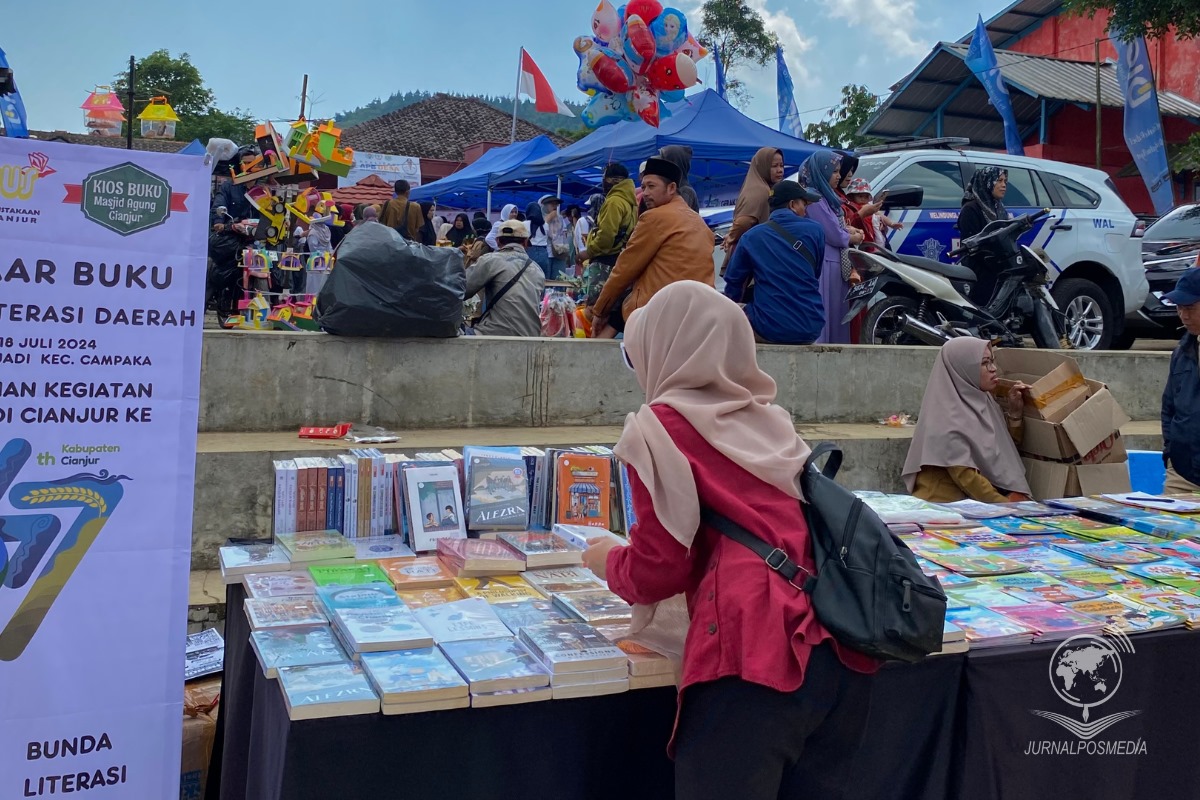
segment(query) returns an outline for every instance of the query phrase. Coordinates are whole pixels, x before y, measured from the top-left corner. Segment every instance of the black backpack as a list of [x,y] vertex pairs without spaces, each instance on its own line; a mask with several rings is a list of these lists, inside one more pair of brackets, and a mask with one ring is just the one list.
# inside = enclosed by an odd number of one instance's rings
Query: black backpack
[[[941,649],[947,599],[936,578],[922,573],[912,552],[862,500],[833,480],[842,462],[842,452],[831,444],[823,443],[813,451],[801,475],[802,509],[809,529],[817,572],[810,574],[781,549],[775,548],[727,518],[708,509],[701,510],[704,522],[760,555],[769,568],[810,596],[817,617],[839,643],[879,659],[915,662]],[[826,453],[830,455],[824,470],[818,468],[815,462]]]

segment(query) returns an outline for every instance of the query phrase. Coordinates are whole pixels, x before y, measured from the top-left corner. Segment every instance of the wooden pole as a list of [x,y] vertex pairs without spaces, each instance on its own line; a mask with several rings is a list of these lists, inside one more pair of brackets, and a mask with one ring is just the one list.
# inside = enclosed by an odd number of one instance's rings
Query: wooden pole
[[1095,97],[1096,107],[1096,138],[1095,147],[1096,169],[1102,169],[1102,121],[1100,45],[1101,41],[1098,37],[1095,41],[1095,85],[1096,93]]
[[300,107],[299,118],[304,120],[305,116],[308,78],[309,78],[308,74],[303,74],[302,93],[300,100]]

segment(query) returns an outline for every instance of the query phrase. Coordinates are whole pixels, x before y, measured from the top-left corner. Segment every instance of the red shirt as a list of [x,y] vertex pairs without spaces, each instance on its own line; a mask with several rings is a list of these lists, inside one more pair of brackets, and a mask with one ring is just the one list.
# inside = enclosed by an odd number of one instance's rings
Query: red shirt
[[[816,618],[808,595],[768,568],[757,554],[702,524],[689,552],[664,528],[655,515],[650,495],[634,470],[629,469],[633,503],[638,521],[630,535],[630,546],[614,548],[607,557],[607,578],[611,590],[630,603],[651,604],[684,592],[691,620],[683,656],[680,697],[689,685],[733,676],[786,693],[802,686],[811,648],[832,637]],[[656,405],[651,408],[690,463],[701,504],[725,516],[782,550],[807,570],[816,571],[806,524],[798,501],[741,468],[710,445],[681,414],[669,406]],[[833,643],[843,665],[867,674],[879,668],[880,661]]]

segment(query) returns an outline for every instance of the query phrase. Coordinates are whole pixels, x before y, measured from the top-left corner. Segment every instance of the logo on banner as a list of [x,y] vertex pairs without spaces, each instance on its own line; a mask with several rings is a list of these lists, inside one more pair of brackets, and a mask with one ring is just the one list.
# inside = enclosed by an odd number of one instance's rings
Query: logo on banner
[[1120,688],[1124,672],[1122,653],[1129,656],[1135,652],[1127,635],[1120,631],[1104,636],[1089,634],[1078,635],[1061,642],[1050,658],[1049,678],[1056,695],[1066,704],[1079,710],[1080,718],[1051,711],[1031,709],[1031,713],[1055,723],[1073,735],[1079,741],[1030,741],[1025,754],[1074,754],[1078,753],[1134,755],[1147,752],[1144,741],[1095,741],[1097,736],[1121,722],[1143,713],[1139,710],[1125,710],[1094,718],[1092,710],[1111,701]]
[[[16,477],[33,455],[30,443],[23,439],[12,439],[0,449],[0,495],[8,492],[8,501],[18,514],[0,515],[0,610],[14,609],[7,619],[0,618],[0,661],[14,661],[23,653],[77,567],[122,499],[125,476],[112,476],[104,469],[98,474],[79,473],[62,479],[15,483]],[[36,463],[42,466],[55,465],[57,456],[47,452],[36,455]]]
[[95,172],[87,176],[82,184],[66,184],[64,203],[81,205],[84,217],[124,237],[164,224],[172,212],[187,212],[187,194],[173,192],[168,182],[140,166],[128,162]]
[[29,166],[20,166],[9,164],[0,165],[0,196],[10,200],[28,200],[32,197],[35,186],[38,180],[56,172],[49,164],[49,158],[41,152],[28,153]]

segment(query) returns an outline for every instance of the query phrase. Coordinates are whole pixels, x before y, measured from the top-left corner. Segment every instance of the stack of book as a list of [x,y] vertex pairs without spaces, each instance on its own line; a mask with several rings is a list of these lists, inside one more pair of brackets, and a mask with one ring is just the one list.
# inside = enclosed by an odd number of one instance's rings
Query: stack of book
[[549,671],[527,648],[513,637],[448,642],[440,646],[449,660],[469,685],[471,706],[486,707],[547,700],[552,698]]
[[377,652],[430,647],[434,645],[433,637],[417,620],[413,611],[402,605],[376,607],[340,608],[333,613],[331,620],[340,641],[344,642],[351,656]]
[[983,648],[1032,643],[1036,631],[1030,626],[990,609],[971,606],[959,608],[949,608],[946,613],[946,620],[963,631],[971,648]]
[[378,562],[378,566],[382,569],[397,590],[417,590],[453,586],[455,576],[440,559],[433,557],[413,557],[409,558],[385,559]]
[[276,532],[336,529],[353,538],[384,535],[395,530],[395,523],[390,504],[389,462],[382,452],[373,448],[352,450],[336,457],[300,458],[275,462],[275,491],[274,524]]
[[329,618],[314,597],[284,597],[283,598],[265,599],[247,598],[244,602],[244,609],[252,630],[326,624]]
[[555,601],[548,599],[526,599],[513,602],[492,604],[492,609],[513,634],[517,635],[521,628],[539,624],[577,621],[574,617],[559,608]]
[[417,609],[414,613],[420,623],[433,637],[435,642],[440,645],[450,642],[478,639],[503,638],[511,637],[512,633],[500,619],[487,601],[479,598],[468,598],[463,600]]
[[1035,632],[1034,642],[1059,641],[1078,635],[1100,632],[1104,627],[1104,622],[1072,610],[1064,605],[1044,602],[1035,602],[1001,609],[1000,613],[1032,628]]
[[309,566],[308,571],[316,586],[341,585],[348,586],[361,584],[380,583],[391,586],[386,575],[375,562],[353,562],[343,564]]
[[285,571],[290,568],[291,560],[289,554],[280,546],[271,542],[223,546],[218,550],[220,569],[223,581],[226,585],[240,582],[245,574]]
[[506,574],[523,571],[526,567],[525,560],[517,553],[495,540],[444,538],[437,542],[438,558],[458,577],[480,577]]
[[474,578],[455,578],[455,582],[461,591],[469,597],[481,598],[490,603],[508,603],[526,599],[543,599],[544,595],[525,581],[521,575],[512,574],[510,575],[497,575]]
[[357,551],[354,544],[336,530],[318,530],[314,531],[276,533],[276,542],[287,554],[291,564],[302,564],[336,562],[343,559],[355,559]]
[[257,630],[251,633],[251,644],[266,678],[277,678],[279,668],[346,663],[347,656],[327,625],[312,625],[308,626]]
[[549,671],[553,698],[562,699],[620,693],[629,690],[629,669],[627,656],[594,628],[583,623],[551,623],[520,628],[519,638]]
[[619,625],[600,625],[594,626],[599,633],[624,652],[629,663],[629,686],[630,690],[677,685],[676,664],[666,656],[650,648],[627,638],[628,624]]
[[571,567],[556,569],[539,569],[526,572],[523,576],[526,582],[547,596],[582,591],[586,591],[607,588],[605,584],[598,580],[592,572],[582,567]]
[[942,645],[941,649],[937,654],[943,655],[967,652],[971,646],[964,630],[947,619],[944,623]]
[[1182,626],[1185,621],[1185,615],[1152,607],[1119,594],[1109,594],[1098,598],[1067,603],[1066,605],[1074,611],[1093,617],[1103,622],[1106,632],[1131,634]]
[[1105,592],[1092,588],[1083,588],[1058,579],[1049,574],[1030,573],[991,577],[981,580],[1019,599],[1029,602],[1069,603],[1075,601],[1094,599],[1103,596]]
[[1125,543],[1113,541],[1095,542],[1061,543],[1052,546],[1057,549],[1073,554],[1095,564],[1108,566],[1140,564],[1164,560],[1162,556]]
[[524,565],[523,569],[555,568],[568,567],[582,564],[583,549],[553,532],[538,531],[503,532],[496,538],[520,557]]
[[380,653],[369,653],[362,656],[363,669],[380,700],[382,714],[389,715],[415,713],[468,707],[470,703],[468,685],[438,648],[427,647]]
[[248,598],[272,599],[287,597],[315,596],[315,584],[307,571],[291,571],[247,574],[242,580]]
[[632,614],[632,607],[617,595],[606,589],[563,593],[554,596],[554,603],[576,619],[594,626],[617,624],[630,625]]
[[319,665],[283,667],[278,668],[278,678],[290,720],[304,720],[376,713],[380,711],[380,700],[372,688],[359,665],[347,662]]

